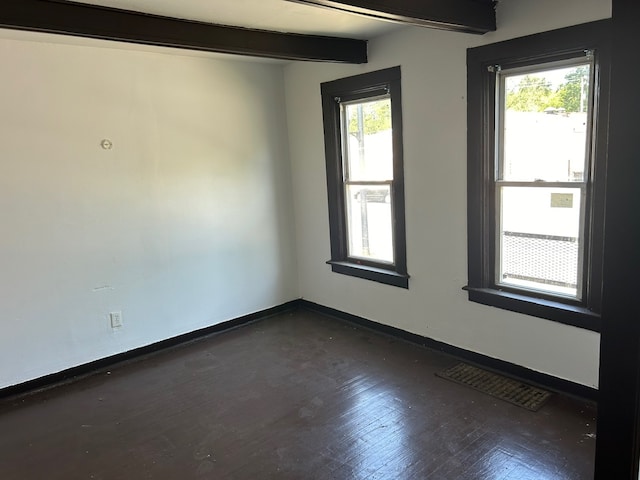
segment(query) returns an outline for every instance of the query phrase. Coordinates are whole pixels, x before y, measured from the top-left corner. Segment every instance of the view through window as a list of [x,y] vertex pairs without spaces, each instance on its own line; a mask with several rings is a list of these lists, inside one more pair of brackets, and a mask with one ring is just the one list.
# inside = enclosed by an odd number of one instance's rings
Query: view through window
[[375,260],[394,264],[391,192],[393,177],[393,157],[391,104],[389,96],[385,97],[342,105],[342,122],[344,153],[344,180],[348,229],[348,256]]
[[499,71],[497,79],[498,91],[497,126],[496,199],[497,205],[496,284],[534,290],[581,299],[584,263],[585,215],[591,137],[592,81],[592,65],[588,56],[577,60]]

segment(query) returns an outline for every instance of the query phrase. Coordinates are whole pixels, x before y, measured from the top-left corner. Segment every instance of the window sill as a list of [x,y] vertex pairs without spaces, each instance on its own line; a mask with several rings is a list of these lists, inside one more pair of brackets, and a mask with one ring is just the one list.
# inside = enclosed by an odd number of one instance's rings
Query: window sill
[[326,263],[331,265],[332,271],[338,273],[374,281],[385,284],[408,289],[409,274],[401,274],[394,270],[390,270],[378,267],[358,264],[346,261],[338,261],[330,260]]
[[462,289],[467,291],[470,301],[529,315],[597,332],[601,330],[601,319],[600,315],[582,306],[568,304],[556,301],[533,297],[522,294],[509,292],[488,288],[478,288],[466,286]]

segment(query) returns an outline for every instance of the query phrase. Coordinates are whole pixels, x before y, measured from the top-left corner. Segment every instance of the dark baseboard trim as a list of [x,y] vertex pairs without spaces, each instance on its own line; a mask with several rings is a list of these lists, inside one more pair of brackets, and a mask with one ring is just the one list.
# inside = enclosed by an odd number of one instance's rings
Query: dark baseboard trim
[[364,318],[301,299],[297,303],[300,308],[323,314],[332,317],[424,347],[447,354],[484,368],[560,393],[581,398],[585,400],[597,402],[599,390],[529,369],[525,367],[457,347],[393,327],[381,324]]
[[128,351],[100,359],[61,371],[21,383],[0,389],[0,399],[19,396],[44,390],[88,376],[123,362],[134,360],[140,357],[155,353],[211,335],[224,332],[289,311],[299,308],[299,300],[294,300],[280,305],[187,333]]
[[478,366],[528,382],[550,390],[592,401],[597,401],[599,390],[528,369],[524,367],[470,351],[344,312],[302,299],[298,299],[267,309],[141,347],[21,383],[0,389],[0,399],[19,396],[44,390],[91,375],[120,363],[134,360],[140,357],[152,354],[211,335],[224,332],[283,313],[297,309],[309,310],[344,321],[424,347],[447,354]]

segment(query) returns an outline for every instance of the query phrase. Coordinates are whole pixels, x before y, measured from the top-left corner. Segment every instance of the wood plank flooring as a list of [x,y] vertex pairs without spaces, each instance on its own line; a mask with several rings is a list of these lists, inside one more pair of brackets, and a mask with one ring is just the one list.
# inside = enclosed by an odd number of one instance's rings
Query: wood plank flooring
[[458,360],[314,313],[301,310],[283,314],[123,365],[76,382],[30,396],[0,402],[0,480],[106,479],[374,479],[585,480],[593,477],[595,405],[556,395],[536,414],[434,376],[435,371],[454,365]]

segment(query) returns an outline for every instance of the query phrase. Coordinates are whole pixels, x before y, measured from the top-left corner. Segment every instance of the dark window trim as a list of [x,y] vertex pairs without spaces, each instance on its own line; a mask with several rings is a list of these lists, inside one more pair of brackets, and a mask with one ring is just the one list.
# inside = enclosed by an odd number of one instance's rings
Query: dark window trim
[[595,458],[595,480],[625,479],[637,480],[640,461],[640,325],[640,303],[638,299],[638,273],[640,269],[640,216],[638,212],[638,179],[640,175],[640,144],[638,140],[637,113],[640,109],[640,92],[636,86],[640,77],[640,64],[635,60],[640,42],[640,3],[636,0],[612,0],[612,71],[608,169],[607,183],[605,259],[603,299],[603,322],[600,340],[599,396]]
[[[323,83],[321,86],[325,147],[330,233],[331,259],[327,263],[331,265],[332,271],[399,287],[408,288],[409,276],[407,272],[405,220],[402,125],[401,70],[399,66]],[[391,192],[392,200],[392,216],[394,227],[394,265],[348,257],[346,216],[344,207],[345,203],[343,184],[342,159],[342,144],[340,124],[340,104],[335,100],[336,96],[345,101],[360,99],[375,95],[388,89],[391,99],[391,106],[393,126],[393,179]]]
[[[468,172],[468,284],[465,288],[468,292],[470,301],[480,303],[595,331],[600,331],[600,315],[602,299],[602,259],[604,224],[604,203],[609,105],[608,104],[610,57],[610,20],[607,19],[474,48],[467,50],[468,140],[467,144]],[[495,134],[495,77],[487,68],[493,65],[510,68],[569,58],[581,54],[586,50],[595,50],[596,130],[592,136],[594,158],[588,184],[591,201],[587,206],[586,249],[584,254],[589,268],[584,274],[585,290],[581,301],[496,285],[494,274],[495,242],[494,154]]]

